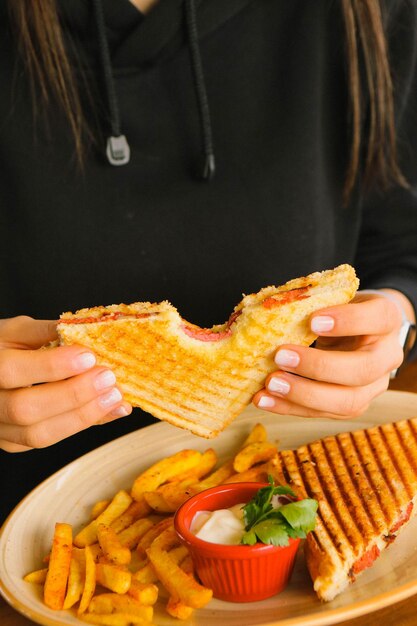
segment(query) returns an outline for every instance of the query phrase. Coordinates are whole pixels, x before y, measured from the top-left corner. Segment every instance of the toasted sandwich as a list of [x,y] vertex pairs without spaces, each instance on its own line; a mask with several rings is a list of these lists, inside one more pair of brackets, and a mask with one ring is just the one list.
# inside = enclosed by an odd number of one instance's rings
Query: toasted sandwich
[[305,544],[306,562],[318,597],[324,601],[331,601],[371,565],[384,549],[390,545],[416,512],[417,484],[417,418],[323,438],[293,450],[280,451],[273,472],[277,481],[290,484],[299,497],[311,497],[319,501],[318,517],[315,530],[308,535]]
[[181,318],[176,308],[166,301],[156,304],[144,302],[96,307],[62,315],[57,328],[61,344],[82,344],[95,352],[99,364],[109,367],[115,372],[118,385],[128,402],[145,410],[154,416],[207,438],[212,438],[225,428],[244,408],[263,385],[267,375],[276,368],[273,358],[278,346],[284,344],[310,345],[316,338],[310,329],[309,316],[319,308],[350,302],[359,285],[354,270],[350,265],[342,265],[332,270],[313,273],[306,277],[294,279],[279,287],[267,287],[255,294],[246,295],[235,308],[227,322],[208,329],[199,327]]

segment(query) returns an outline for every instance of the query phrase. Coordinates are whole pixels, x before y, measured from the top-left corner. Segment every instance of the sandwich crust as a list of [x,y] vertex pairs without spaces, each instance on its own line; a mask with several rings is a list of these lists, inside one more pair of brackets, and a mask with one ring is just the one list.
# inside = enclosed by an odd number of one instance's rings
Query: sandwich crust
[[166,421],[207,438],[215,437],[240,413],[263,384],[267,375],[275,369],[273,355],[280,344],[310,345],[316,338],[309,326],[309,316],[320,308],[349,302],[357,291],[358,283],[353,267],[342,265],[337,268],[294,279],[279,287],[268,286],[255,294],[245,295],[226,322],[208,329],[201,328],[181,318],[176,308],[166,301],[159,303],[141,302],[81,309],[74,314],[64,312],[58,325],[60,344],[78,343],[90,348],[96,353],[98,363],[111,368],[115,372],[118,385],[127,401]]

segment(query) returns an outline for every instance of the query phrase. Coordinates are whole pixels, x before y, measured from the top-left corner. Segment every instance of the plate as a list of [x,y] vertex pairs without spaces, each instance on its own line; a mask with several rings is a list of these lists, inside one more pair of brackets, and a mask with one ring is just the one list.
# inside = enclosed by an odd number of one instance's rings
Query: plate
[[[209,442],[162,422],[126,435],[87,454],[63,468],[33,490],[13,511],[3,526],[0,538],[0,591],[8,603],[28,618],[44,626],[85,625],[69,611],[55,612],[43,606],[40,587],[23,581],[21,576],[39,567],[51,544],[55,521],[69,522],[77,529],[87,521],[93,503],[109,497],[121,488],[129,488],[137,474],[154,462],[183,448],[205,449],[213,445],[221,462],[234,452],[256,422],[260,421],[266,426],[270,439],[279,441],[280,448],[291,448],[329,434],[369,427],[376,424],[417,416],[417,394],[389,391],[374,401],[366,413],[356,420],[306,419],[271,415],[250,406],[216,439]],[[213,600],[205,608],[197,610],[189,620],[181,623],[193,626],[325,626],[371,612],[417,593],[417,515],[404,530],[393,546],[384,552],[371,568],[362,574],[357,582],[330,603],[320,603],[313,591],[302,553],[298,554],[291,582],[283,593],[262,602],[239,604]],[[158,626],[178,626],[181,622],[172,618],[157,605],[153,622]]]

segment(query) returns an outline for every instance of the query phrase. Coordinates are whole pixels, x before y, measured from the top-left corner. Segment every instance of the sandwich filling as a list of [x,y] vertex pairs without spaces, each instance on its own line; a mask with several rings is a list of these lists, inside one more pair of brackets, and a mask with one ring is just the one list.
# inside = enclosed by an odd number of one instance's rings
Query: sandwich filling
[[211,328],[203,328],[192,324],[183,320],[182,329],[185,334],[194,339],[205,342],[216,342],[227,338],[232,335],[232,329],[231,327],[236,321],[243,311],[239,310],[233,312],[226,324],[217,327],[215,326]]
[[[377,544],[374,544],[355,562],[349,572],[349,576],[353,581],[356,575],[362,571],[372,566],[377,557],[380,555],[381,551]],[[388,544],[392,543],[396,539],[397,535],[395,534],[402,526],[408,522],[411,516],[414,504],[410,502],[404,512],[399,517],[396,523],[393,525],[388,534],[383,537],[384,541]]]
[[[237,319],[242,314],[243,307],[234,311],[227,322],[223,325],[211,328],[202,328],[196,325],[183,321],[182,328],[183,332],[194,339],[206,342],[216,342],[227,338],[232,335],[232,326]],[[310,294],[307,293],[312,286],[311,283],[305,286],[284,291],[278,291],[274,294],[265,298],[261,301],[261,305],[266,309],[273,309],[293,302],[302,300],[310,297]]]
[[156,316],[160,313],[157,312],[147,313],[128,314],[120,312],[104,312],[99,316],[80,317],[66,318],[61,318],[60,321],[61,324],[79,324],[98,323],[118,320],[121,319],[141,319]]
[[302,300],[311,297],[306,293],[312,285],[308,285],[306,286],[297,288],[286,291],[279,292],[275,295],[266,298],[262,303],[265,308],[269,309],[280,306],[296,301]]

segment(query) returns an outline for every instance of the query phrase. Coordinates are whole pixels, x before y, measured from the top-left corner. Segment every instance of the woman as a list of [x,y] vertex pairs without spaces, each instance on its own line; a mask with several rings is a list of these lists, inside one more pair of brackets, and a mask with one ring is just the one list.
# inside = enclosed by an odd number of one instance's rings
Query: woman
[[224,321],[244,293],[348,261],[356,267],[363,287],[377,292],[360,294],[351,305],[319,311],[310,322],[320,337],[313,348],[286,346],[277,352],[277,369],[253,402],[271,412],[307,416],[352,417],[360,414],[374,397],[387,389],[390,374],[404,358],[398,335],[403,317],[414,322],[417,303],[417,115],[417,11],[414,3],[370,0],[287,2],[272,0],[199,1],[59,0],[10,0],[8,13],[1,8],[0,73],[4,96],[0,104],[2,166],[0,174],[2,236],[0,275],[2,298],[0,333],[0,432],[3,472],[12,482],[3,501],[3,515],[30,488],[63,464],[105,441],[151,422],[151,417],[132,410],[119,393],[111,372],[95,365],[95,356],[80,346],[36,350],[56,337],[53,321],[64,310],[118,302],[170,300],[185,318],[203,327]]

